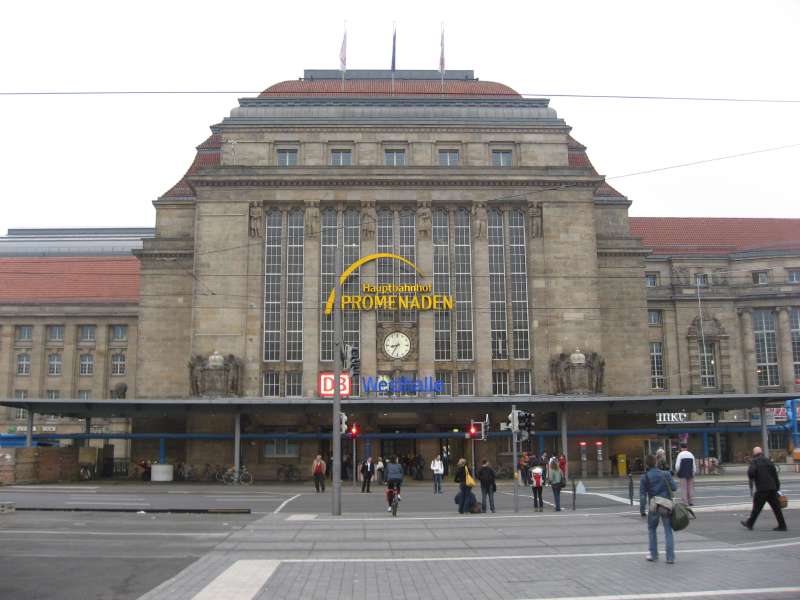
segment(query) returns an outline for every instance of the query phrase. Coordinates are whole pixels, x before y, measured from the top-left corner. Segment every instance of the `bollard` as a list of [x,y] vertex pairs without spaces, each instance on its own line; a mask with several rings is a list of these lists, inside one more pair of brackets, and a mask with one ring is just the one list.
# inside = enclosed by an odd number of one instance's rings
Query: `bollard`
[[629,473],[628,476],[629,498],[630,505],[633,506],[633,478],[631,473]]
[[575,511],[576,509],[576,484],[574,479],[572,479],[572,510]]

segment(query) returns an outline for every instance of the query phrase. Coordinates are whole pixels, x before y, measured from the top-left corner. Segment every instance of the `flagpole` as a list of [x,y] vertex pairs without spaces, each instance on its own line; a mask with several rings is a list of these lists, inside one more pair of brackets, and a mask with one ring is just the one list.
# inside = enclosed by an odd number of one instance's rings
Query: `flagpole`
[[392,49],[391,72],[391,95],[393,96],[395,93],[395,87],[394,80],[396,65],[396,24],[397,23],[393,22],[393,28]]
[[444,43],[444,26],[442,21],[441,28],[440,51],[440,65],[441,87],[441,94],[444,95],[444,78],[445,66]]
[[344,93],[345,89],[346,58],[346,45],[347,39],[346,20],[344,26],[344,31],[343,40],[340,52],[340,69],[342,74],[341,79],[341,92]]

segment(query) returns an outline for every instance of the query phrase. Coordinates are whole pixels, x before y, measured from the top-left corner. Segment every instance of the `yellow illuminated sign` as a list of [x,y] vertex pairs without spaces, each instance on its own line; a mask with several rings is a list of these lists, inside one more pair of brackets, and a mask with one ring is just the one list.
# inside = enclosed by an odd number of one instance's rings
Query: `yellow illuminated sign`
[[[451,296],[431,293],[432,289],[430,285],[422,284],[383,284],[379,285],[363,284],[361,294],[355,295],[342,295],[339,308],[357,310],[452,310],[454,303]],[[340,276],[339,281],[340,286],[344,284],[350,275],[363,265],[375,260],[383,258],[401,261],[415,270],[422,278],[426,275],[413,263],[402,256],[392,253],[373,253],[357,260],[344,270]],[[334,287],[329,294],[325,308],[325,315],[331,315],[336,298],[336,292]]]

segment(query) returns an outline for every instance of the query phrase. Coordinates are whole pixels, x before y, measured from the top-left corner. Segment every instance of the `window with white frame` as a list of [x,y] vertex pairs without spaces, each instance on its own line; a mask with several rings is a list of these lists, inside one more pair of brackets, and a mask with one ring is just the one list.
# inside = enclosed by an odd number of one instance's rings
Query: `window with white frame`
[[90,390],[79,390],[78,392],[78,396],[79,400],[83,401],[87,401],[91,398],[91,394]]
[[[416,214],[411,211],[401,211],[398,216],[399,232],[399,237],[398,254],[412,263],[416,263]],[[414,285],[416,282],[416,271],[411,267],[405,263],[394,261],[398,269],[398,285]],[[397,317],[400,322],[416,322],[417,318],[417,310],[397,310]]]
[[63,342],[64,338],[64,325],[49,325],[46,329],[46,337],[48,342]]
[[23,401],[28,399],[29,395],[27,390],[15,390],[15,400],[19,401]]
[[304,214],[302,210],[293,210],[288,213],[287,236],[286,295],[286,361],[303,361],[303,300],[304,278],[304,241],[305,237]]
[[126,374],[126,357],[125,353],[120,352],[112,354],[111,359],[111,376],[120,376]]
[[498,396],[504,396],[509,395],[509,380],[507,371],[496,371],[492,371],[492,394]]
[[788,271],[788,275],[787,282],[793,284],[800,284],[800,269],[792,269]]
[[277,372],[265,372],[263,375],[263,397],[280,397],[280,374]]
[[78,329],[78,336],[79,342],[96,342],[96,325],[80,325]]
[[263,320],[264,334],[263,343],[264,347],[263,356],[263,361],[279,361],[281,356],[280,348],[281,334],[281,274],[282,252],[282,214],[277,210],[272,210],[267,213],[265,231],[265,272],[264,295],[264,316]]
[[81,354],[79,358],[79,374],[82,376],[89,376],[93,375],[94,367],[94,359],[93,354]]
[[58,390],[53,390],[51,389],[46,392],[48,401],[49,400],[58,400],[60,397],[60,391]]
[[779,370],[777,355],[777,347],[775,321],[773,310],[756,310],[752,313],[756,352],[756,366],[758,385],[762,387],[780,386]]
[[508,250],[510,270],[511,321],[512,327],[513,357],[517,359],[528,359],[530,350],[528,311],[527,267],[525,225],[523,210],[515,209],[507,212],[508,236]]
[[32,340],[33,332],[33,326],[29,325],[19,325],[15,327],[15,340],[19,342],[28,342]]
[[455,309],[456,351],[456,360],[473,360],[472,287],[471,256],[471,240],[470,213],[466,208],[455,210],[454,217],[453,274]]
[[58,353],[50,353],[48,356],[48,376],[58,376],[62,374],[62,356]]
[[761,286],[764,285],[768,285],[769,283],[768,271],[753,271],[752,274],[752,279],[753,285]]
[[794,377],[796,382],[800,377],[800,308],[794,307],[790,309],[790,331],[791,337]]
[[645,275],[645,283],[646,287],[655,288],[653,287],[658,287],[659,281],[659,274],[656,272],[646,272]]
[[[267,458],[290,458],[299,456],[299,445],[297,440],[281,439],[275,440],[266,440],[264,447],[264,456]],[[282,433],[292,433],[292,431],[286,430]]]
[[648,310],[648,325],[653,326],[659,326],[663,324],[662,311],[660,310]]
[[462,370],[457,371],[458,395],[461,396],[474,396],[474,374],[472,371]]
[[111,337],[111,342],[122,342],[127,341],[128,337],[128,325],[115,324],[117,325],[111,325],[110,329]]
[[[413,211],[407,210],[396,211],[390,210],[379,210],[377,214],[377,251],[390,253],[394,252],[413,263],[416,261],[416,215]],[[392,259],[383,258],[377,260],[377,281],[378,285],[395,283],[399,285],[412,285],[416,283],[416,271],[406,264]],[[379,310],[377,316],[379,322],[415,322],[417,318],[417,310]]]
[[298,162],[298,153],[297,149],[278,148],[276,152],[277,160],[277,165],[280,167],[297,166]]
[[30,354],[25,353],[17,354],[17,367],[16,371],[17,375],[30,375],[31,369],[31,358]]
[[529,395],[532,393],[531,388],[531,374],[530,370],[521,370],[519,369],[514,371],[514,378],[512,388],[512,394],[519,395]]
[[[23,408],[14,408],[13,418],[17,420],[22,420],[27,419],[27,410]],[[24,401],[28,399],[28,390],[15,390],[15,400],[20,401]]]
[[[378,253],[391,253],[395,251],[394,244],[394,215],[393,211],[387,210],[379,210],[376,214],[377,218],[376,237],[376,247]],[[391,259],[385,258],[378,258],[376,268],[378,285],[390,284],[394,282],[394,275],[395,263]],[[377,310],[377,320],[380,322],[392,322],[394,319],[394,312],[387,310]]]
[[335,265],[335,254],[338,237],[337,211],[331,207],[320,211],[320,323],[319,327],[320,335],[320,361],[333,361],[334,357],[333,338],[333,313],[326,315],[324,310],[330,291],[334,288],[340,265]]
[[437,396],[453,396],[452,381],[452,371],[435,371],[435,380],[441,382],[442,386],[442,391],[436,393]]
[[293,371],[285,373],[285,397],[302,397],[302,372]]
[[384,165],[394,167],[401,167],[405,166],[405,149],[386,149],[384,152]]
[[[361,214],[359,209],[348,209],[342,213],[342,234],[343,238],[342,255],[344,265],[349,265],[357,261],[360,257],[361,223]],[[352,346],[355,350],[360,350],[360,337],[361,311],[349,308],[342,311],[342,328],[343,344]],[[342,294],[353,296],[361,294],[361,280],[359,271],[357,270],[349,276],[347,280],[342,286]],[[351,392],[352,396],[358,396],[360,381],[354,377],[351,382]]]
[[710,279],[708,273],[695,273],[695,287],[708,287],[710,283]]
[[700,366],[701,386],[705,388],[717,388],[716,366],[714,344],[710,342],[703,342],[701,339],[698,343],[700,362]]
[[512,151],[509,149],[499,149],[497,150],[492,150],[491,154],[492,158],[492,166],[497,167],[512,167]]
[[446,167],[453,167],[458,166],[459,162],[459,150],[442,149],[438,151],[439,162],[439,166]]
[[496,209],[490,209],[488,213],[488,237],[490,321],[492,359],[508,359],[507,319],[506,308],[505,248],[503,220],[502,213]]
[[[449,296],[451,291],[450,284],[450,254],[449,213],[445,210],[435,210],[432,214],[433,277],[433,294]],[[434,360],[451,360],[451,310],[434,310]]]
[[666,381],[664,368],[663,351],[663,346],[662,342],[649,342],[651,378],[651,389],[660,390],[666,388]]
[[331,166],[352,166],[352,153],[350,149],[332,149],[331,152]]

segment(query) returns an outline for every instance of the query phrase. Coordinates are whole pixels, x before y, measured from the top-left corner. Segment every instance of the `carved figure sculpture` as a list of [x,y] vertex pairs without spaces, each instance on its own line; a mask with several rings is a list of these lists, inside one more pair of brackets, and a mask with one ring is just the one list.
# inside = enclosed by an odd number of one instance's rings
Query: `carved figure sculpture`
[[426,205],[424,205],[418,209],[417,213],[418,235],[419,239],[428,240],[431,238],[431,213],[430,208]]
[[477,204],[472,206],[472,221],[473,235],[476,240],[481,240],[486,238],[487,229],[485,206]]
[[202,381],[202,370],[205,365],[205,359],[200,355],[193,355],[188,364],[189,370],[190,385],[191,397],[198,397],[201,395]]
[[375,225],[374,216],[368,212],[363,212],[361,216],[361,235],[363,241],[370,241],[374,240],[375,234]]
[[117,383],[114,387],[114,397],[117,399],[126,399],[128,387],[126,383]]
[[263,217],[263,209],[260,202],[251,202],[249,206],[249,237],[257,239],[261,237]]
[[529,206],[529,224],[530,238],[535,239],[543,236],[542,227],[542,209],[540,204],[534,203]]
[[318,205],[315,201],[314,203],[306,203],[305,228],[305,233],[306,239],[312,240],[313,239],[317,239],[320,229],[320,217]]

